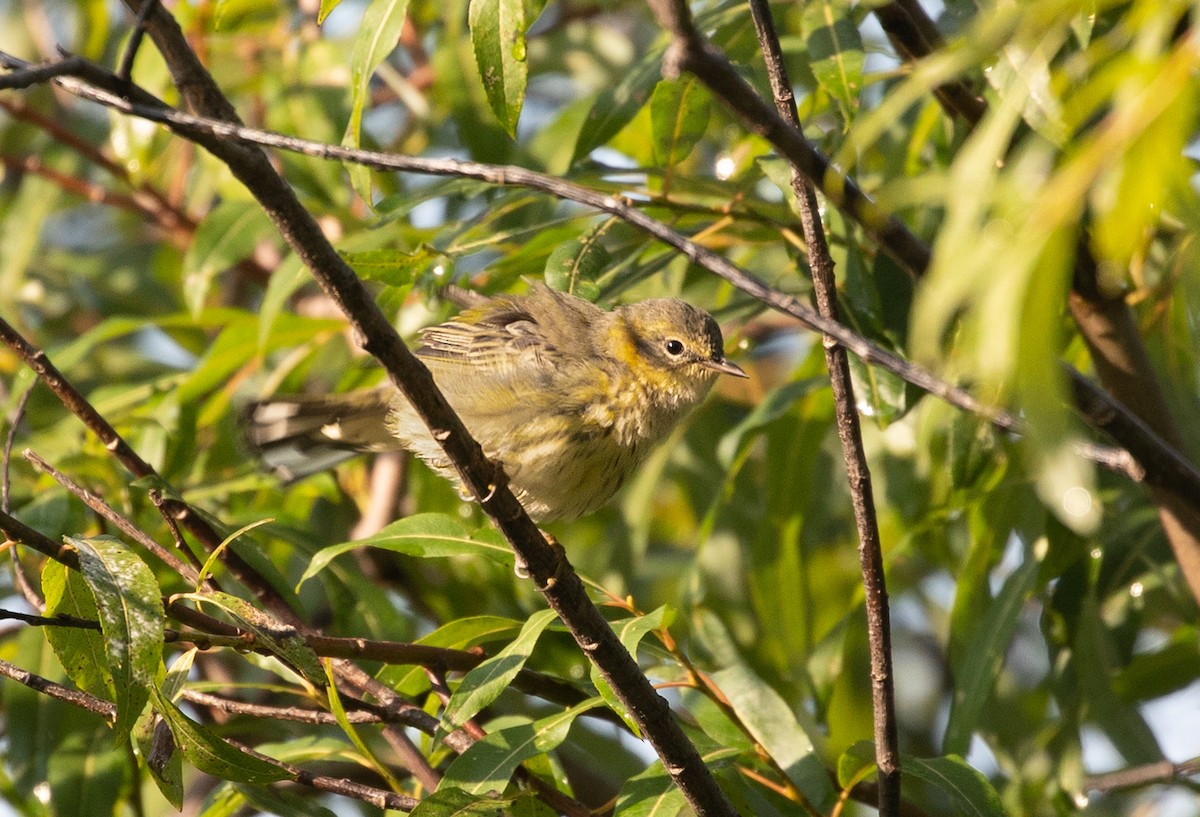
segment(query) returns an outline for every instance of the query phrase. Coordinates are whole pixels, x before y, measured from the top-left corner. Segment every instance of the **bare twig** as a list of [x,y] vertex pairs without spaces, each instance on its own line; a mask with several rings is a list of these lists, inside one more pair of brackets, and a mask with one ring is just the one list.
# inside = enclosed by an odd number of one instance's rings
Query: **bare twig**
[[133,28],[116,73],[119,78],[126,81],[130,80],[134,61],[145,34],[146,20],[159,0],[146,0],[136,14]]
[[73,569],[79,569],[78,557],[76,551],[67,545],[58,543],[10,515],[0,511],[0,530],[9,540],[20,543],[32,548],[40,553]]
[[[226,743],[249,755],[278,767],[286,772],[293,781],[309,787],[368,802],[379,808],[411,811],[420,803],[415,799],[352,781],[348,779],[318,775],[296,766],[262,754],[239,742],[228,738],[219,738]],[[0,659],[0,675],[22,684],[38,692],[94,713],[111,722],[116,719],[116,705],[83,692],[69,688],[4,661]]]
[[[847,352],[834,338],[825,335],[823,347],[834,396],[837,427],[847,473],[859,541],[859,554],[864,586],[870,650],[876,763],[879,770],[878,807],[881,817],[896,817],[899,809],[901,773],[895,705],[890,623],[883,554],[873,496],[872,482],[864,448]],[[834,267],[820,217],[815,191],[801,170],[793,166],[791,181],[799,209],[818,311],[829,320],[839,320]],[[778,114],[799,133],[802,129],[768,0],[750,0],[750,6]]]
[[[54,365],[46,354],[28,341],[7,322],[0,318],[0,341],[13,350],[55,394],[67,409],[77,416],[100,440],[108,451],[136,477],[165,483],[149,463],[143,460],[81,393]],[[229,548],[221,554],[232,576],[248,588],[279,617],[292,624],[300,621],[281,595]],[[166,500],[174,518],[190,530],[210,553],[218,548],[224,539],[202,516],[184,502],[177,500]]]
[[[920,4],[914,0],[892,0],[872,9],[893,46],[902,59],[912,62],[929,55],[944,45],[943,39],[936,25],[928,16]],[[963,81],[952,81],[941,84],[934,89],[934,94],[946,112],[960,116],[971,129],[979,122],[987,108],[987,103],[979,94],[975,93]]]
[[[113,524],[123,533],[135,541],[174,571],[190,584],[194,584],[199,576],[196,569],[182,561],[171,551],[163,547],[126,517],[115,510],[102,499],[76,483],[35,453],[28,450],[24,452],[24,457],[39,470],[47,474],[96,513]],[[209,581],[209,586],[216,590],[216,585]]]
[[1200,773],[1200,758],[1194,758],[1176,764],[1168,760],[1137,766],[1097,775],[1090,775],[1084,778],[1083,787],[1084,791],[1097,791],[1102,792],[1158,784],[1173,783],[1190,778]]

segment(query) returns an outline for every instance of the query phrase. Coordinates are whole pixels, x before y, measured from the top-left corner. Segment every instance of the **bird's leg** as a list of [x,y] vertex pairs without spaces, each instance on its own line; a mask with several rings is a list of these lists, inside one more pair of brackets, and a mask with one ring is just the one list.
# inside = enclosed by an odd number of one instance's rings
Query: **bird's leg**
[[[545,583],[537,588],[540,592],[547,590],[555,585],[566,561],[565,549],[553,535],[539,528],[539,531],[542,535],[546,543],[554,553],[554,561],[555,565],[553,573]],[[531,578],[527,565],[518,553],[514,566],[514,571],[519,578],[526,579]]]

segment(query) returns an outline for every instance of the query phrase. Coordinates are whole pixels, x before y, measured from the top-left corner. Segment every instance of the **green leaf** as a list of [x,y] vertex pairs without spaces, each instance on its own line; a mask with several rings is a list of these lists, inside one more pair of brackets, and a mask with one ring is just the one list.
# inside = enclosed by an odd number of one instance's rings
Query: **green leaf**
[[843,0],[815,0],[805,4],[803,19],[811,70],[823,89],[837,101],[848,120],[857,109],[862,82],[864,52],[861,37],[852,17],[851,5]]
[[358,751],[361,756],[388,784],[395,791],[401,790],[401,785],[385,764],[381,763],[364,741],[348,718],[336,684],[336,679],[333,674],[332,663],[327,659],[324,665],[327,675],[326,691],[330,709],[342,731]]
[[818,389],[826,387],[827,379],[813,377],[787,383],[770,392],[741,422],[724,434],[716,447],[718,459],[723,467],[729,468],[745,446],[750,441],[768,425],[785,414],[801,399]]
[[308,268],[301,262],[298,256],[290,255],[285,262],[273,271],[258,311],[259,317],[258,346],[260,351],[264,350],[276,320],[289,299],[297,290],[311,279]]
[[161,659],[164,636],[164,615],[158,584],[149,568],[126,545],[110,537],[78,538],[66,537],[65,541],[77,550],[82,574],[94,598],[104,638],[108,667],[113,679],[117,717],[115,728],[117,741],[122,741],[128,736],[147,700]]
[[949,754],[964,754],[969,747],[970,738],[977,725],[984,706],[991,695],[1010,643],[1015,633],[1023,606],[1036,586],[1039,568],[1045,552],[1044,539],[1026,554],[1021,566],[1008,577],[999,593],[978,623],[974,637],[969,640],[971,648],[964,652],[962,664],[954,668],[956,683],[942,748]]
[[510,684],[524,666],[544,630],[557,617],[553,610],[543,610],[531,615],[516,638],[494,656],[486,660],[468,672],[446,706],[439,728],[439,733],[445,735],[459,727],[497,699]]
[[572,156],[572,163],[604,144],[630,123],[650,97],[656,83],[661,77],[661,48],[656,48],[635,66],[628,70],[616,85],[601,92],[596,98],[584,122]]
[[520,763],[539,754],[551,751],[562,743],[576,717],[604,702],[597,696],[564,711],[533,722],[495,731],[473,745],[450,765],[443,779],[442,787],[457,787],[474,794],[483,794],[492,791],[503,791],[516,768]]
[[511,138],[515,136],[517,123],[523,106],[528,70],[525,38],[526,24],[524,0],[471,0],[468,19],[477,66],[488,101],[497,119]]
[[340,4],[341,0],[321,0],[317,20],[318,25],[321,25],[332,11]]
[[[625,781],[618,796],[614,813],[615,817],[670,817],[679,813],[686,805],[683,795],[663,766],[661,761],[655,761],[643,771]],[[705,765],[714,770],[726,765],[740,754],[737,749],[720,748],[700,752]]]
[[123,747],[113,745],[110,731],[97,723],[92,729],[71,731],[53,750],[52,760],[48,765],[48,780],[53,813],[60,815],[98,815],[113,814],[124,784],[127,755]]
[[[363,113],[370,96],[370,80],[376,70],[394,49],[402,30],[409,0],[372,0],[364,14],[351,57],[351,112],[342,141],[344,147],[361,148],[361,129]],[[369,205],[373,203],[370,170],[362,165],[348,162],[347,169],[355,192]]]
[[423,798],[418,806],[410,813],[410,817],[496,817],[509,814],[514,798],[501,798],[470,793],[460,788],[443,786],[435,792]]
[[366,280],[379,282],[389,286],[405,286],[412,283],[416,274],[424,270],[438,255],[423,246],[414,252],[385,248],[355,252],[342,252],[341,254],[359,276]]
[[182,264],[183,289],[186,302],[193,316],[198,316],[204,308],[214,280],[219,273],[252,256],[260,240],[275,233],[271,222],[256,202],[229,200],[217,205],[202,221],[192,239]]
[[144,714],[134,731],[135,737],[142,760],[159,790],[167,800],[178,810],[182,811],[184,795],[182,771],[182,759],[169,726],[156,712],[152,711]]
[[805,790],[814,780],[813,770],[806,761],[814,758],[812,742],[788,705],[778,693],[744,665],[737,664],[714,673],[711,678],[728,700],[740,722],[793,782]]
[[688,75],[683,78],[658,82],[653,91],[650,102],[651,128],[655,163],[662,168],[671,168],[686,159],[704,134],[710,117],[711,96],[703,84],[693,76]]
[[[43,630],[57,658],[73,682],[82,689],[94,695],[110,700],[114,697],[113,679],[108,667],[105,642],[100,631],[69,627],[50,626]],[[46,602],[45,615],[49,617],[61,615],[92,621],[99,621],[94,598],[86,582],[79,573],[51,560],[46,563],[42,573],[42,589]]]
[[643,771],[627,780],[622,786],[617,800],[614,817],[673,817],[681,812],[687,804],[682,792],[666,772],[660,761],[656,761]]
[[[182,769],[182,758],[168,723],[152,708],[143,712],[134,730],[134,735],[143,762],[160,791],[168,801],[181,811],[184,795]],[[180,654],[173,662],[161,687],[162,694],[172,700],[176,699],[182,690],[193,664],[197,649],[193,648]]]
[[[962,817],[1004,817],[1006,812],[998,794],[986,777],[957,755],[948,755],[935,758],[921,758],[901,754],[901,766],[904,773],[941,791],[950,801],[947,812]],[[843,786],[849,781],[840,776],[842,770],[856,769],[875,765],[875,751],[873,742],[862,741],[849,748],[839,761],[839,781]]]
[[246,783],[264,784],[290,778],[290,773],[280,767],[245,752],[227,743],[214,735],[206,728],[190,720],[181,710],[156,688],[151,687],[155,707],[169,726],[180,751],[193,767],[217,778]]
[[236,625],[253,633],[258,643],[299,672],[309,683],[318,688],[324,688],[327,683],[327,676],[319,658],[295,628],[279,621],[269,614],[244,600],[226,593],[212,592],[179,594],[178,598],[193,600],[199,604],[210,604],[219,608],[232,618]]
[[594,232],[579,240],[562,243],[550,254],[545,266],[544,276],[546,284],[553,289],[573,294],[586,300],[593,301],[600,295],[600,289],[596,280],[612,260]]
[[951,812],[962,817],[1004,817],[1007,813],[997,792],[986,777],[960,757],[951,755],[935,758],[916,758],[902,754],[902,767],[905,773],[936,788],[948,797],[951,802]]
[[364,547],[375,547],[415,557],[434,558],[464,555],[481,556],[500,563],[513,564],[513,553],[491,529],[482,529],[472,533],[456,518],[445,514],[425,513],[398,520],[370,537],[325,548],[315,555],[298,583],[302,584],[325,567],[333,559],[346,552]]

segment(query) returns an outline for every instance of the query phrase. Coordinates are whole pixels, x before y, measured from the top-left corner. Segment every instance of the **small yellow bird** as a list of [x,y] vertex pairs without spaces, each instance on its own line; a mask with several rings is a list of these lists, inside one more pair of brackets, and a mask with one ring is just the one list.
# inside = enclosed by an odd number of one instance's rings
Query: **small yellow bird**
[[[720,329],[711,315],[678,299],[653,299],[605,311],[582,299],[534,283],[528,295],[498,295],[440,325],[424,329],[416,353],[488,457],[502,464],[513,492],[536,521],[578,517],[593,512],[609,500],[651,450],[707,394],[719,374],[747,377],[741,368],[725,359]],[[248,437],[268,466],[285,479],[295,479],[323,469],[360,451],[410,450],[438,472],[457,482],[455,471],[407,400],[392,385],[372,391],[325,397],[285,398],[254,404],[248,412]]]

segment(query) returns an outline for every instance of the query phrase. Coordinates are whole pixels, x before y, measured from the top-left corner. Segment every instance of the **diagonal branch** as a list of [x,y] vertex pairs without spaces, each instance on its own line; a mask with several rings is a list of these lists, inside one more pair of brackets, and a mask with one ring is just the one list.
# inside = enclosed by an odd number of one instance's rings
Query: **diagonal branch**
[[[666,701],[655,691],[587,595],[583,585],[562,554],[550,546],[508,488],[502,471],[486,458],[434,384],[429,372],[407,349],[359,279],[324,236],[316,222],[260,149],[200,134],[193,139],[226,165],[255,197],[324,290],[344,312],[360,336],[363,348],[381,361],[394,385],[409,399],[470,490],[527,567],[536,585],[631,713],[693,809],[700,815],[732,815],[737,814],[675,719]],[[158,5],[146,16],[146,30],[162,54],[176,84],[190,106],[203,115],[237,123],[236,112],[191,49],[176,21]],[[137,12],[143,3],[128,3]]]

